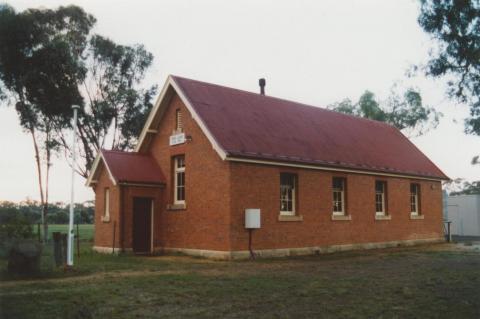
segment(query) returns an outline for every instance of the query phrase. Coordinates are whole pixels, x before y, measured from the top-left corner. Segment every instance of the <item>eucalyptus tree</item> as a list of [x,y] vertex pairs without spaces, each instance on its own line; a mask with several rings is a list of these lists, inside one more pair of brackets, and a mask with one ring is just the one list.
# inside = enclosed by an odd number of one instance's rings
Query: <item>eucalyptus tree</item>
[[46,218],[48,210],[48,191],[52,152],[56,151],[60,145],[56,131],[65,129],[70,125],[69,120],[70,108],[71,104],[82,104],[82,98],[78,91],[77,82],[85,76],[85,68],[83,67],[80,54],[85,49],[87,36],[95,21],[93,17],[87,14],[80,8],[72,6],[59,8],[55,10],[45,10],[29,9],[18,13],[9,5],[0,5],[0,91],[9,104],[14,104],[19,117],[22,128],[32,136],[40,195],[45,240],[47,239],[48,229]]
[[[457,101],[468,104],[470,108],[470,114],[465,120],[465,133],[480,136],[480,0],[422,0],[418,21],[423,30],[431,36],[435,43],[430,52],[430,58],[427,64],[420,67],[427,76],[434,78],[446,78],[448,86],[447,95]],[[466,190],[478,189],[480,180],[464,186]],[[472,166],[480,163],[478,154],[472,160]]]
[[44,234],[47,235],[48,187],[52,153],[62,152],[68,159],[72,151],[68,142],[71,133],[71,106],[75,104],[82,106],[79,116],[78,137],[80,142],[78,151],[83,159],[75,169],[82,177],[87,177],[97,151],[101,148],[107,148],[123,150],[132,148],[148,113],[152,106],[151,101],[156,92],[156,85],[144,89],[141,84],[147,70],[152,65],[153,57],[142,45],[125,46],[117,44],[107,38],[91,32],[97,20],[78,6],[60,7],[54,10],[46,9],[29,9],[18,13],[9,5],[0,5],[0,98],[7,98],[7,104],[15,105],[22,126],[32,137],[39,183],[40,197],[43,208]]
[[[131,149],[135,143],[152,106],[151,102],[156,92],[156,85],[144,89],[141,84],[147,70],[152,65],[153,55],[146,50],[143,45],[125,46],[117,44],[107,38],[98,35],[94,35],[89,38],[88,45],[83,54],[83,61],[86,68],[86,73],[79,83],[79,90],[84,98],[85,106],[79,115],[78,137],[80,142],[78,151],[83,159],[75,169],[82,176],[86,178],[97,153],[102,148],[125,150]],[[65,137],[64,130],[60,130],[61,142],[61,147],[67,154],[71,152],[70,145]]]
[[330,105],[329,108],[336,111],[370,119],[388,123],[403,131],[406,135],[410,137],[422,135],[431,129],[436,127],[442,114],[434,109],[423,104],[422,97],[418,90],[411,88],[406,89],[403,93],[399,93],[394,87],[386,101],[379,101],[371,91],[365,91],[356,103],[348,99]]
[[448,78],[448,96],[462,103],[468,103],[470,107],[470,115],[465,121],[465,132],[469,134],[480,135],[480,0],[422,0],[418,21],[423,30],[431,36],[435,45],[431,48],[430,58],[427,64],[421,67],[427,76],[435,78]]

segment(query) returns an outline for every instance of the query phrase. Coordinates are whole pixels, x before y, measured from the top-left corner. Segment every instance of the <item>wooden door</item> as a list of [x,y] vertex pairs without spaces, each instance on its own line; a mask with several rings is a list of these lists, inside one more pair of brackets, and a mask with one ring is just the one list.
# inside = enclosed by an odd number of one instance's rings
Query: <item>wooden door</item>
[[132,236],[133,240],[133,251],[136,253],[151,253],[151,243],[152,239],[151,235],[152,225],[152,198],[135,197],[133,200],[133,232]]

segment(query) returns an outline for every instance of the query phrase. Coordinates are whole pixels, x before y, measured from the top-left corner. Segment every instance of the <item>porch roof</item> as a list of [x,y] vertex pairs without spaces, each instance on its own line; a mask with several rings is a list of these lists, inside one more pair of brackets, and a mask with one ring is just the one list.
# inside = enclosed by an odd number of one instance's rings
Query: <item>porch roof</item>
[[100,154],[114,184],[121,183],[157,184],[165,184],[166,179],[158,164],[150,155],[131,152],[101,150]]

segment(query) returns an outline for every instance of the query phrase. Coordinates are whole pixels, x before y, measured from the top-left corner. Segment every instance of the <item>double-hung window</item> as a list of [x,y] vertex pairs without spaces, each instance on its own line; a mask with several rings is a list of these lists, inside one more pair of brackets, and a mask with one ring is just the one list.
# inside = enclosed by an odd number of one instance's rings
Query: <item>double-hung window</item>
[[333,215],[346,215],[345,202],[345,186],[346,182],[345,178],[335,177],[332,180],[333,202]]
[[385,216],[386,214],[386,182],[382,181],[376,181],[375,184],[375,199],[376,215],[381,216]]
[[418,184],[412,183],[410,186],[410,205],[411,215],[419,215],[420,213],[420,185]]
[[281,173],[280,176],[280,215],[295,215],[296,195],[296,175],[291,173]]
[[174,157],[174,204],[185,204],[185,157],[182,155]]

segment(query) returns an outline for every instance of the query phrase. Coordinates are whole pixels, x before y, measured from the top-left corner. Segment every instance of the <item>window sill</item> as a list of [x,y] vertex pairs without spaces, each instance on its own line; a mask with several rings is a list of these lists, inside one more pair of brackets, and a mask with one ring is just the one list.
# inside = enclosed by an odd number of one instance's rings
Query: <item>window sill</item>
[[168,204],[167,206],[167,210],[173,211],[180,210],[185,210],[186,208],[186,204],[184,203],[182,204]]
[[390,215],[384,214],[386,215],[375,215],[375,220],[391,220],[391,215]]
[[424,215],[422,214],[410,214],[410,219],[415,220],[420,220],[424,219]]
[[279,215],[278,217],[278,221],[303,221],[303,216],[301,215]]
[[103,216],[102,215],[101,220],[103,223],[107,223],[110,222],[110,216]]
[[331,219],[333,221],[350,221],[352,219],[351,216],[352,215],[338,215],[332,214]]

